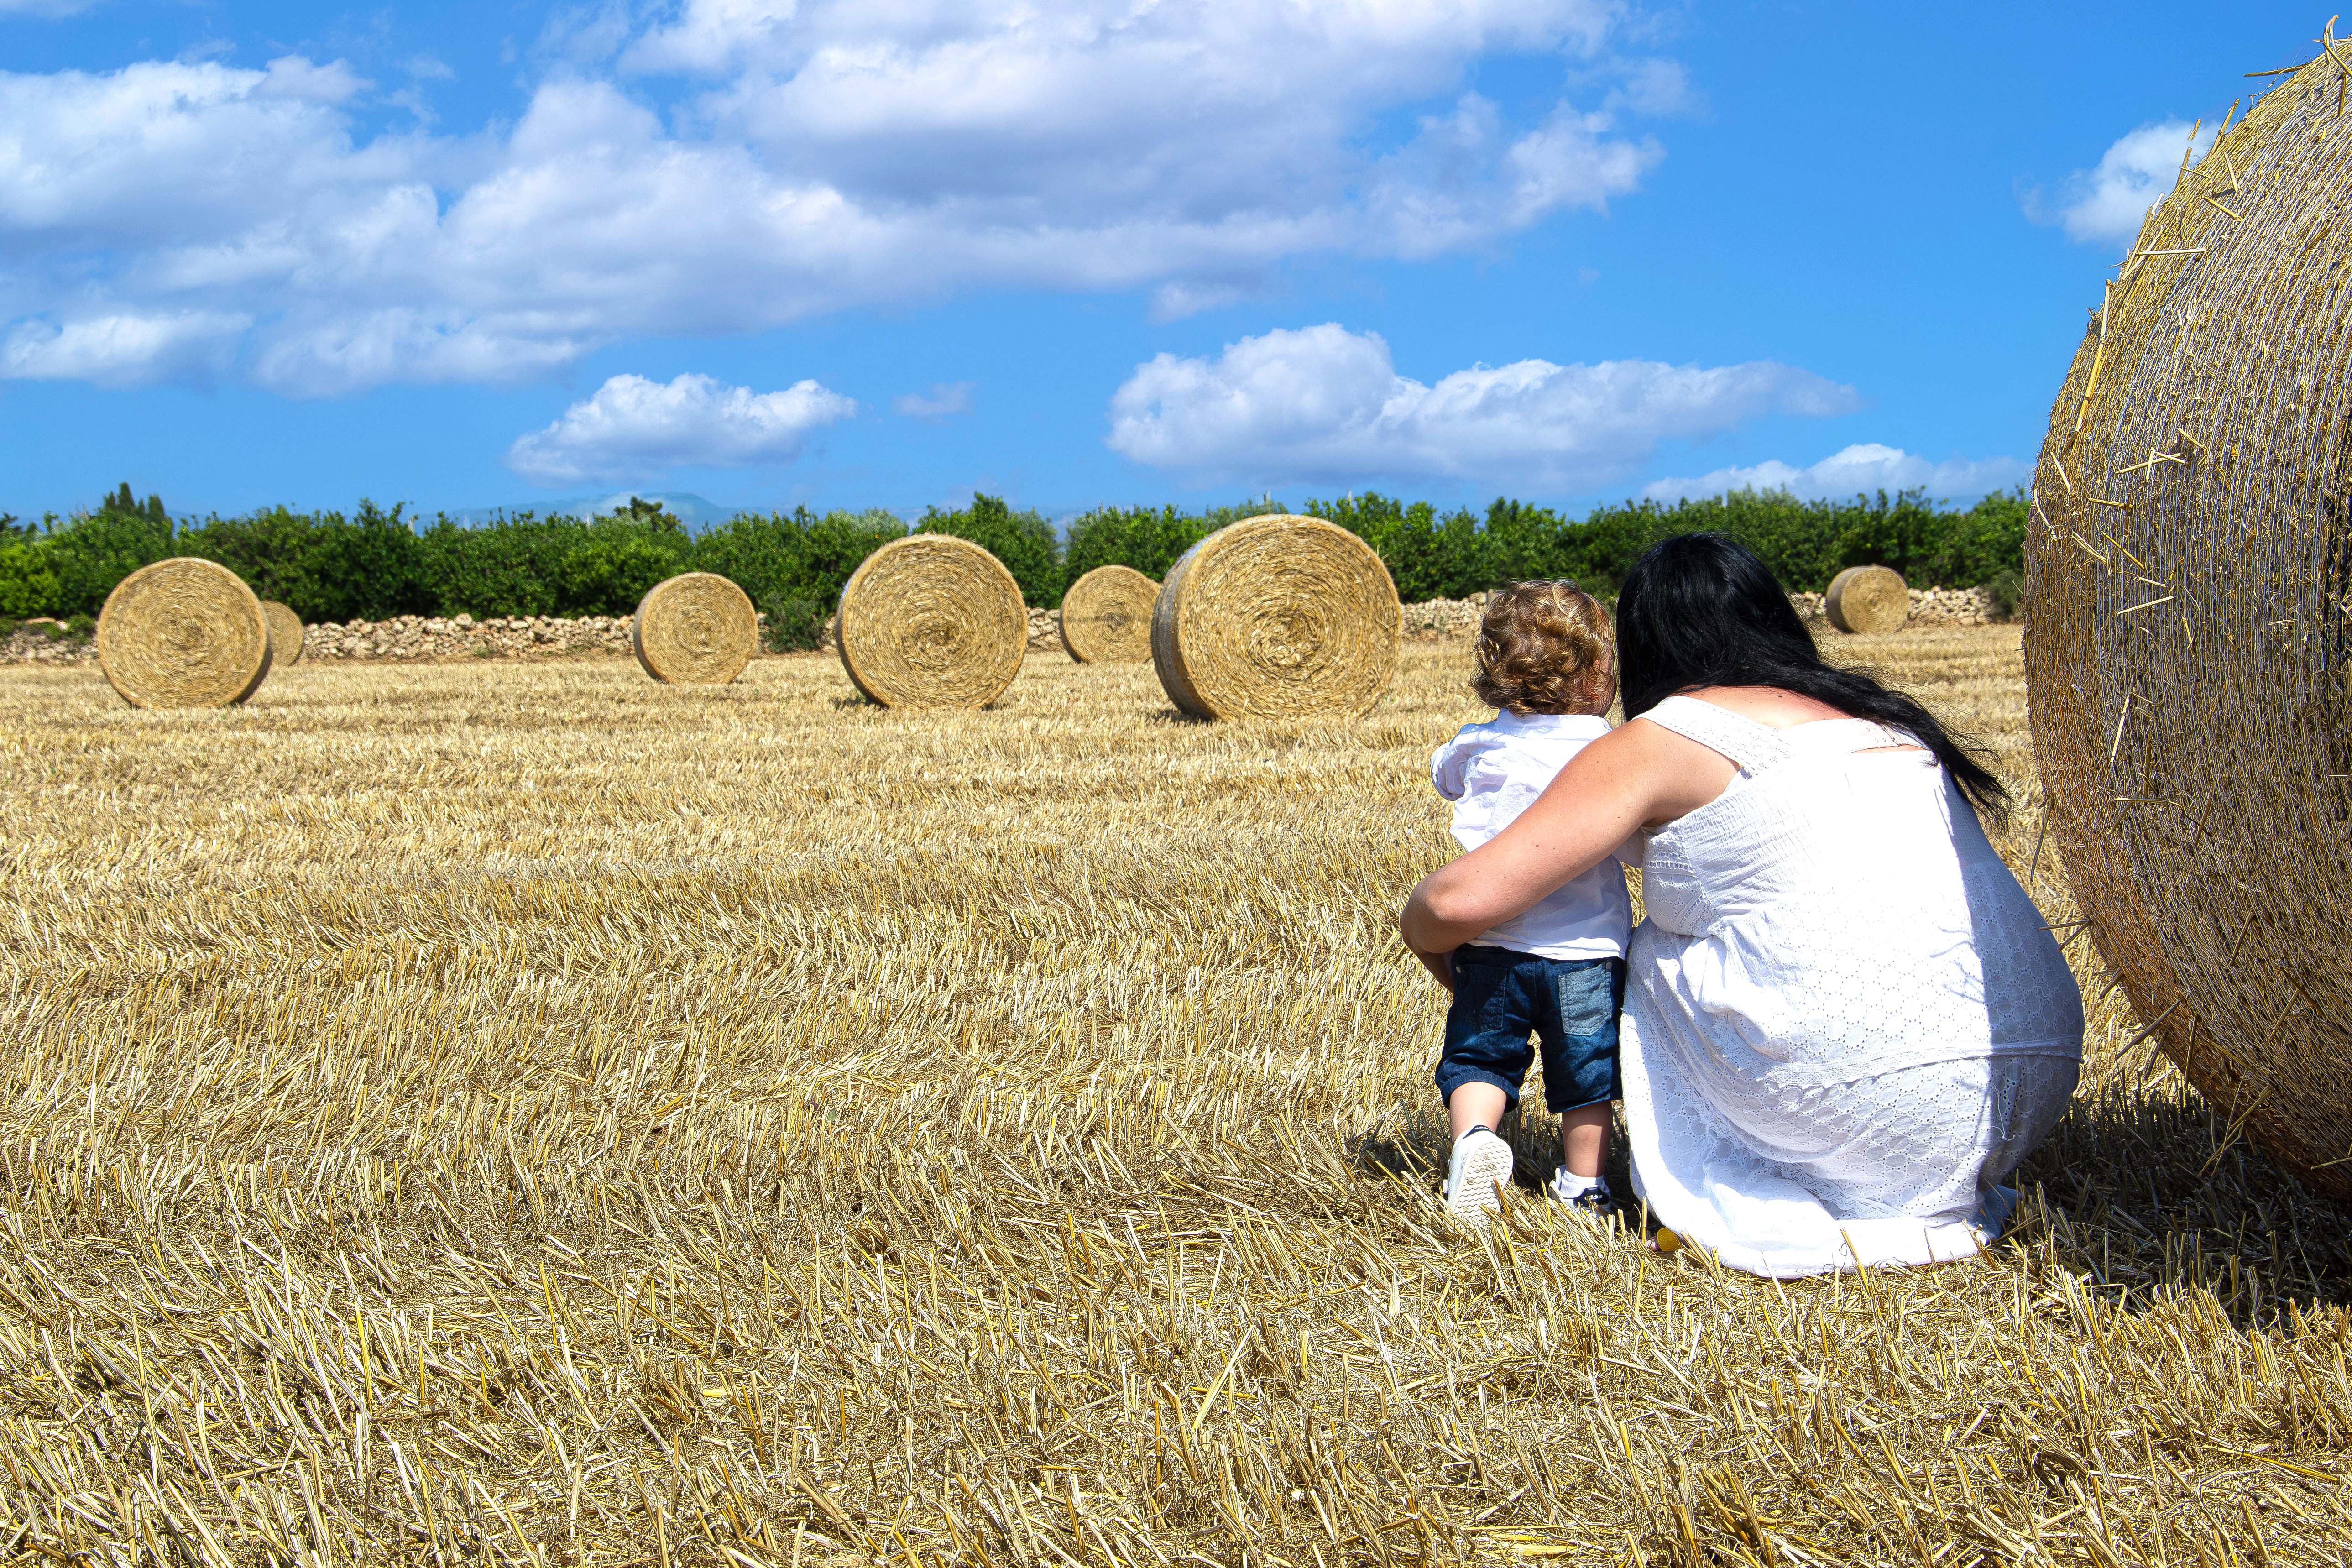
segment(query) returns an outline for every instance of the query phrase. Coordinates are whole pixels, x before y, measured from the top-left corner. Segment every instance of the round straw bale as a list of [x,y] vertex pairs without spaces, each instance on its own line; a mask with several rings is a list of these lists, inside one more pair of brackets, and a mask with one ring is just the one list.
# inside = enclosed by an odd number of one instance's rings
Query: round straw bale
[[945,534],[920,533],[890,542],[871,553],[845,584],[839,605],[836,638],[844,665],[853,682],[872,700],[891,707],[983,707],[1002,695],[1018,674],[1027,646],[1027,614],[1018,582],[993,554],[977,543]]
[[2105,286],[2052,413],[2027,525],[2024,655],[2049,839],[2063,858],[2076,909],[2138,1016],[2205,1100],[2277,1165],[2352,1205],[2352,413],[2343,395],[2352,342],[2352,291],[2343,288],[2343,214],[2352,207],[2352,153],[2338,118],[2340,67],[2326,54],[2271,90],[2149,213],[2117,277]]
[[1078,578],[1065,594],[1059,615],[1061,638],[1072,658],[1080,662],[1140,662],[1151,658],[1151,622],[1160,585],[1145,574],[1126,565],[1111,564],[1094,568]]
[[1398,657],[1402,614],[1391,577],[1375,552],[1359,537],[1329,522],[1302,516],[1271,515],[1237,521],[1197,542],[1171,570],[1157,598],[1152,623],[1152,658],[1164,689],[1181,711],[1204,718],[1278,718],[1363,713],[1387,689]]
[[242,702],[260,685],[271,664],[270,627],[260,601],[236,574],[216,563],[195,558],[173,558],[141,568],[124,578],[106,598],[95,633],[99,661],[106,679],[127,701],[140,708],[218,707]]
[[278,601],[260,601],[268,624],[271,666],[272,669],[282,669],[299,663],[303,650],[305,626],[299,616],[287,605]]
[[722,575],[697,571],[672,577],[654,586],[642,599],[631,624],[631,646],[640,664],[657,681],[684,684],[728,684],[738,678],[757,648],[759,618],[750,598],[739,585]]
[[1900,574],[1885,566],[1867,565],[1846,568],[1833,578],[1824,596],[1824,614],[1833,627],[1844,633],[1888,633],[1901,629],[1910,615],[1907,585]]

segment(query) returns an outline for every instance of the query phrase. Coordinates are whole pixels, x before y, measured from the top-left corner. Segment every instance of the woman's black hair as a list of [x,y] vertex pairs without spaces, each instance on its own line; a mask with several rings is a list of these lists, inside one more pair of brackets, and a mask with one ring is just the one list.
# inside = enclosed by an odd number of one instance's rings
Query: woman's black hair
[[2006,820],[2010,798],[2004,784],[1979,761],[1971,742],[1948,731],[1920,702],[1859,670],[1824,662],[1782,586],[1752,551],[1722,534],[1699,532],[1671,537],[1649,548],[1632,566],[1622,584],[1616,608],[1620,687],[1626,716],[1637,717],[1671,695],[1714,686],[1769,686],[1811,698],[1849,715],[1906,732],[1934,754],[1976,808],[1996,824]]

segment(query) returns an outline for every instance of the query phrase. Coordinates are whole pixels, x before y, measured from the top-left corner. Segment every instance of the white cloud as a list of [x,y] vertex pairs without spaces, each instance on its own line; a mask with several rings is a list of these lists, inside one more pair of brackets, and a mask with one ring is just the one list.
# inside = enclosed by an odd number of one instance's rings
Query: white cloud
[[161,314],[112,314],[81,317],[58,323],[27,321],[0,335],[0,379],[86,381],[103,385],[132,384],[150,378],[158,372],[184,376],[216,375],[228,366],[237,336],[251,323],[247,317],[221,312],[184,311]]
[[1225,308],[1250,299],[1255,290],[1240,284],[1205,281],[1179,280],[1160,284],[1151,293],[1148,317],[1155,323],[1166,323],[1209,310]]
[[51,18],[75,15],[94,5],[98,0],[0,0],[0,16],[13,16]]
[[965,381],[950,384],[935,384],[925,393],[902,395],[893,400],[892,409],[900,416],[925,421],[934,422],[970,412],[975,383]]
[[1674,60],[1655,58],[1632,62],[1623,71],[1622,82],[1604,101],[1604,107],[1627,109],[1637,114],[1662,117],[1704,114],[1707,107],[1704,95],[1691,84],[1685,68]]
[[723,385],[707,375],[687,374],[663,384],[631,374],[613,376],[590,398],[573,405],[550,426],[515,440],[505,460],[510,469],[537,483],[555,485],[591,480],[622,481],[682,467],[743,467],[787,463],[797,458],[809,433],[854,416],[857,404],[807,379],[782,391],[756,395],[746,387]]
[[1562,365],[1538,359],[1457,371],[1429,385],[1397,374],[1385,340],[1328,323],[1301,330],[1280,330],[1230,344],[1215,361],[1163,354],[1139,366],[1111,399],[1109,447],[1137,462],[1195,474],[1276,483],[1453,477],[1583,489],[1622,479],[1646,460],[1661,439],[1710,437],[1763,415],[1834,415],[1857,406],[1853,390],[1770,361],[1709,368],[1637,361]]
[[1557,108],[1540,127],[1506,144],[1499,114],[1490,100],[1466,94],[1448,114],[1423,119],[1418,137],[1379,164],[1366,201],[1395,254],[1418,259],[1476,245],[1500,232],[1521,230],[1559,211],[1578,207],[1604,209],[1608,197],[1634,190],[1642,175],[1664,156],[1654,141],[1633,142],[1611,137],[1611,117]]
[[1923,489],[1937,497],[1968,499],[2021,482],[2031,473],[2030,465],[2017,458],[1957,459],[1937,462],[1879,444],[1855,444],[1802,469],[1775,459],[1749,467],[1725,468],[1696,478],[1660,479],[1643,488],[1643,497],[1664,500],[1717,495],[1736,489],[1787,490],[1805,499],[1845,499],[1859,494]]
[[[1672,63],[1615,57],[1617,0],[1470,0],[1438,7],[1381,0],[688,0],[646,28],[643,5],[584,4],[551,21],[541,58],[563,58],[513,123],[446,136],[433,131],[414,80],[387,92],[337,64],[283,58],[257,71],[210,62],[142,62],[113,72],[0,73],[0,252],[11,259],[0,331],[32,317],[208,311],[250,317],[234,364],[258,384],[291,395],[330,395],[385,382],[529,378],[624,336],[752,333],[823,312],[987,288],[1144,291],[1163,317],[1234,298],[1295,257],[1417,257],[1487,247],[1567,211],[1597,210],[1638,187],[1661,149],[1622,120],[1681,100]],[[1481,60],[1513,53],[1573,57],[1580,95],[1517,121],[1464,87]],[[684,104],[666,120],[631,94],[629,72],[685,75]],[[406,103],[417,119],[401,133],[362,134],[362,111]]]
[[[2107,243],[2133,239],[2147,209],[2173,189],[2182,167],[2183,154],[2190,148],[2191,124],[2175,119],[2139,127],[2108,147],[2095,169],[2076,172],[2062,184],[2055,210],[2038,187],[2025,194],[2025,210],[2035,222],[2058,224],[2076,241]],[[2216,128],[2208,126],[2196,133],[2196,153],[2200,156],[2212,146]]]

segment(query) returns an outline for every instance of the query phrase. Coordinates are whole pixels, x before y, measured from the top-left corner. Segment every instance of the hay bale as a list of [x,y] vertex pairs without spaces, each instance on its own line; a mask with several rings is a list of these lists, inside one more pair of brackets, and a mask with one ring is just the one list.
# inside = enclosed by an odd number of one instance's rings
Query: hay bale
[[922,533],[890,542],[870,554],[844,586],[836,623],[836,638],[845,668],[860,691],[876,702],[893,707],[983,707],[1002,695],[1017,675],[1027,647],[1027,614],[1019,584],[997,558],[980,544],[945,534]]
[[299,616],[287,605],[278,601],[260,601],[268,624],[271,668],[282,669],[299,663],[302,654],[305,627]]
[[1131,567],[1113,564],[1094,568],[1078,578],[1065,594],[1059,614],[1060,637],[1066,652],[1078,663],[1139,662],[1151,658],[1151,621],[1160,584]]
[[1849,567],[1834,576],[1824,596],[1824,614],[1833,627],[1843,633],[1887,634],[1901,629],[1909,616],[1908,587],[1900,574],[1880,564]]
[[1401,641],[1401,607],[1388,570],[1370,545],[1338,525],[1302,516],[1271,515],[1238,521],[1197,542],[1171,570],[1156,601],[1152,626],[1153,662],[1168,696],[1183,712],[1207,718],[1282,718],[1363,713],[1390,684]]
[[2324,55],[2276,87],[2151,212],[2098,307],[2058,396],[2038,464],[2027,533],[2025,655],[2035,751],[2049,805],[2048,828],[2099,951],[2182,1074],[2273,1161],[2352,1205],[2352,417],[2344,395],[2352,292],[2344,287],[2342,213],[2352,206],[2352,150],[2337,115],[2342,70]]
[[643,668],[658,682],[684,684],[728,684],[738,678],[756,650],[759,634],[757,611],[740,585],[719,574],[697,572],[677,575],[657,584],[644,595],[631,623],[630,645]]
[[139,708],[219,707],[242,702],[260,685],[271,666],[270,628],[260,601],[236,574],[219,563],[194,558],[173,558],[141,568],[121,581],[103,604],[96,633],[98,658],[106,679],[127,701]]

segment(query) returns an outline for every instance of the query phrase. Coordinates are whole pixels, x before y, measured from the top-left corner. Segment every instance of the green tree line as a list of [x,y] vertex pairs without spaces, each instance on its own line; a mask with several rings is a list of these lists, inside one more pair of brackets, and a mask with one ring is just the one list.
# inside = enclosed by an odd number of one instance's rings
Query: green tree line
[[[441,517],[424,526],[363,500],[352,514],[269,509],[234,518],[173,519],[155,495],[139,501],[125,484],[92,511],[30,525],[0,516],[0,618],[90,616],[130,571],[173,554],[215,559],[310,621],[377,619],[404,614],[495,616],[627,615],[650,586],[681,571],[712,571],[736,580],[767,613],[778,646],[812,646],[847,577],[873,548],[912,531],[946,532],[982,542],[1007,564],[1031,605],[1052,608],[1076,576],[1102,564],[1124,563],[1158,578],[1199,538],[1239,518],[1286,509],[1273,500],[1192,511],[1172,506],[1094,509],[1057,530],[1043,515],[982,494],[961,510],[929,510],[911,525],[885,510],[743,513],[697,533],[649,501],[594,519],[520,513],[473,525]],[[2021,491],[1990,496],[1965,509],[1934,503],[1916,491],[1832,501],[1746,490],[1702,500],[1607,503],[1579,518],[1500,498],[1480,513],[1366,492],[1302,509],[1357,532],[1381,553],[1404,601],[1458,596],[1528,577],[1570,577],[1611,595],[1636,555],[1661,538],[1702,529],[1725,532],[1752,546],[1790,589],[1820,589],[1845,565],[1888,564],[1919,585],[1988,585],[2013,604],[2028,505]]]

